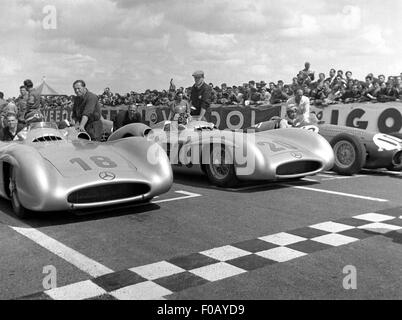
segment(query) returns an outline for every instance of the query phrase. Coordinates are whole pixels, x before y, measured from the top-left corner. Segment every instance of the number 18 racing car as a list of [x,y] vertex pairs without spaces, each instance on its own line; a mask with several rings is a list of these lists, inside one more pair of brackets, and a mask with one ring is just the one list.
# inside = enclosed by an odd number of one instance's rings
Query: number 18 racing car
[[173,183],[171,166],[168,158],[162,149],[157,160],[151,163],[147,160],[148,149],[152,146],[156,148],[161,148],[156,144],[139,137],[116,140],[112,142],[98,142],[90,141],[89,135],[84,132],[78,132],[73,128],[59,129],[55,123],[36,122],[31,124],[27,129],[19,133],[20,141],[6,142],[0,142],[0,196],[11,201],[14,213],[24,219],[30,211],[50,212],[66,210],[71,211],[77,211],[113,205],[119,205],[135,202],[149,201],[154,197],[168,191]]

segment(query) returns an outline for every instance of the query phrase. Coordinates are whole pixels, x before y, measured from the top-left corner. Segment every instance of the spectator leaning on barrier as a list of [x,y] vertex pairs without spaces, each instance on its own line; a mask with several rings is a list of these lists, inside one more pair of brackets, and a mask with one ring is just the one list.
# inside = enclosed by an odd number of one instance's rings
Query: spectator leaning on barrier
[[195,83],[191,89],[191,99],[190,97],[192,107],[191,114],[194,117],[198,117],[201,121],[204,117],[206,112],[210,106],[211,102],[211,88],[204,81],[204,71],[195,71],[192,76],[194,77],[194,81]]
[[332,88],[336,81],[336,70],[334,69],[330,69],[329,74],[329,78],[328,78],[325,80],[329,82],[329,86]]
[[322,83],[318,83],[317,87],[311,91],[310,98],[311,103],[313,103],[316,105],[324,105],[325,103],[326,96],[324,90],[324,84]]
[[316,82],[312,83],[311,85],[316,88],[320,83],[323,87],[325,79],[325,74],[323,73],[319,73],[319,77]]
[[260,104],[269,104],[271,97],[271,95],[265,87],[264,86],[261,90],[261,97]]
[[398,98],[399,100],[399,93],[394,87],[394,86],[392,82],[387,82],[386,84],[386,88],[382,88],[377,99],[381,102],[385,102],[396,101]]
[[279,80],[276,88],[271,94],[270,104],[275,104],[285,102],[290,97],[284,92],[283,85],[283,81],[281,80]]
[[382,84],[385,84],[385,76],[381,74],[378,76],[378,84],[379,82],[381,88]]
[[348,88],[342,96],[341,100],[345,103],[350,103],[357,102],[359,101],[361,97],[361,93],[359,92],[358,87],[357,85],[353,84],[350,90]]
[[369,75],[365,77],[365,86],[362,92],[362,101],[369,101],[376,100],[375,96],[373,94],[376,89],[374,86],[373,82],[373,78]]
[[72,113],[72,118],[75,123],[75,128],[81,131],[86,131],[90,135],[92,139],[96,141],[100,141],[103,133],[103,127],[101,119],[101,106],[98,97],[87,89],[84,80],[78,80],[73,83],[73,88],[75,92],[76,96],[74,102]]
[[348,83],[349,80],[353,80],[352,76],[353,76],[352,72],[350,71],[346,71],[346,74],[345,72],[346,79],[345,79]]
[[373,83],[378,82],[378,78],[375,78],[373,74],[374,73],[370,73],[366,76],[371,78]]

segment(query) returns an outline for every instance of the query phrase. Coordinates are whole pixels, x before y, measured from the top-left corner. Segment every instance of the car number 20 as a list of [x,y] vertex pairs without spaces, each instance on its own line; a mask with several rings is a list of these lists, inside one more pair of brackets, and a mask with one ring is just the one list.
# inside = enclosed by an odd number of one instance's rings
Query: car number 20
[[[100,156],[93,156],[89,158],[98,168],[107,169],[116,168],[117,164],[109,158],[108,157]],[[75,163],[79,165],[84,171],[88,171],[92,170],[91,166],[81,158],[74,158],[70,160],[70,163],[75,164]]]

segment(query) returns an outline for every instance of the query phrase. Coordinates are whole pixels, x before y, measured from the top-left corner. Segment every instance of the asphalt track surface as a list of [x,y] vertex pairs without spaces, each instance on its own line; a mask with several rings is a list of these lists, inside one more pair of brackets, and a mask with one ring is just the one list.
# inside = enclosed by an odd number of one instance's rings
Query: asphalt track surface
[[[366,171],[356,176],[344,177],[328,172],[296,181],[246,185],[233,189],[223,189],[212,187],[204,176],[193,176],[176,175],[173,189],[150,204],[75,217],[69,213],[39,214],[25,221],[14,219],[9,201],[0,200],[0,299],[14,299],[45,291],[43,284],[45,266],[54,266],[57,271],[57,288],[92,284],[89,280],[113,274],[126,275],[128,269],[161,263],[177,261],[182,257],[195,268],[201,255],[216,258],[221,269],[201,269],[191,274],[193,278],[181,279],[178,287],[171,283],[163,287],[172,289],[160,291],[161,287],[138,287],[143,296],[133,289],[122,291],[108,298],[142,298],[174,300],[236,299],[240,300],[281,299],[402,299],[402,218],[402,172]],[[387,214],[395,215],[394,230],[364,235],[358,239],[342,236],[335,237],[331,245],[314,241],[302,242],[309,236],[302,233],[297,236],[290,230],[305,230],[310,226],[319,226],[314,230],[319,237],[322,226],[346,226],[349,218],[358,216],[369,217],[357,226],[370,223],[391,221]],[[346,290],[343,285],[345,266],[355,266],[357,289]],[[255,265],[248,264],[246,248],[254,252],[270,249],[267,261],[253,255]],[[55,294],[51,297],[78,299],[88,297],[76,288],[64,296]],[[233,258],[239,258],[238,268],[224,262]],[[130,280],[125,285],[138,283]],[[263,247],[250,249],[250,245]],[[232,244],[239,244],[234,251]],[[344,230],[328,230],[337,233]],[[196,282],[193,274],[198,274]],[[354,239],[359,241],[341,241]]]

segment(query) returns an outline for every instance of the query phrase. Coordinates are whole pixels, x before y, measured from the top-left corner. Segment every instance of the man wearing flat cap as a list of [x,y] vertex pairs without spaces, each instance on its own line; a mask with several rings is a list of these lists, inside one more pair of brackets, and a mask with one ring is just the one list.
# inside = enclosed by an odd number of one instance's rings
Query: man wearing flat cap
[[210,86],[204,82],[204,71],[195,71],[192,75],[194,79],[195,84],[193,86],[191,90],[191,96],[190,98],[192,107],[191,110],[191,116],[196,119],[202,120],[204,117],[207,110],[210,106],[212,97],[212,92]]

